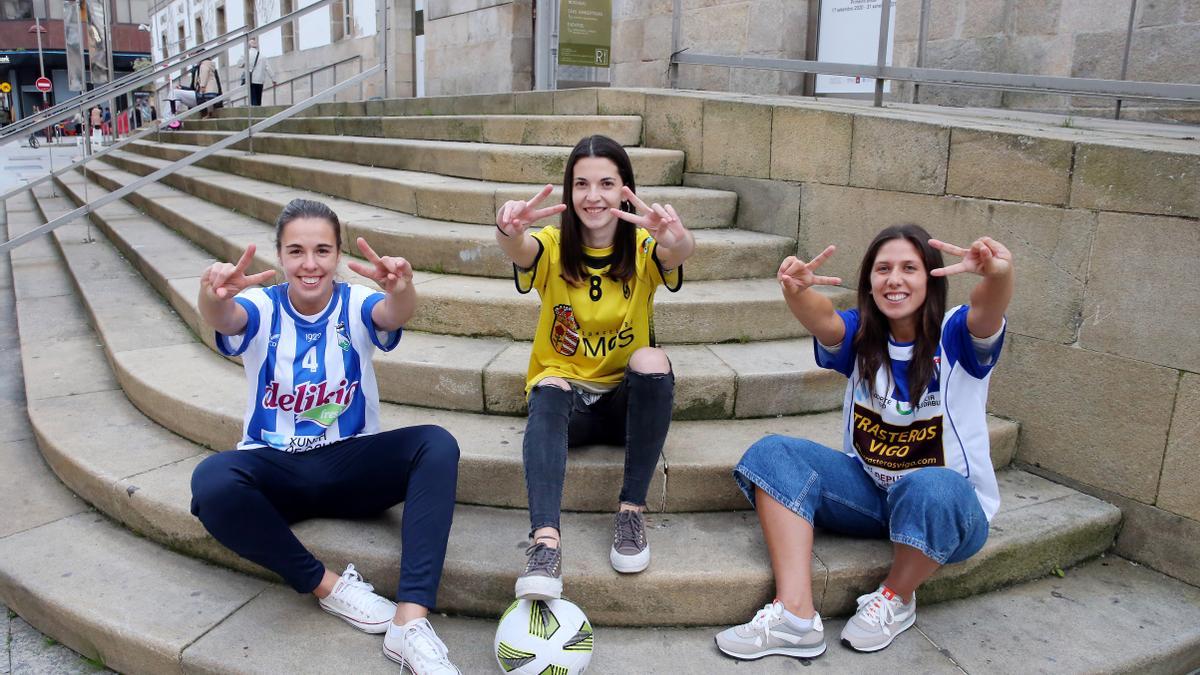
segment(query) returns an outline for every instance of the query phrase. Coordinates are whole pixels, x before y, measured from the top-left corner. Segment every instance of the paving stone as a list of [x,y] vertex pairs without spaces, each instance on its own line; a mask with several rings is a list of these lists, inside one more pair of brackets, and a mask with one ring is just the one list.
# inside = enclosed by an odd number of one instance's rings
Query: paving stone
[[853,129],[853,117],[847,114],[822,110],[812,110],[788,106],[777,106],[773,110],[771,164],[770,178],[777,180],[789,180],[844,185],[848,183],[851,163],[851,140]]
[[[1091,259],[1091,266],[1079,335],[1080,344],[1085,347],[1156,364],[1200,372],[1200,351],[1194,347],[1200,337],[1200,286],[1185,267],[1178,267],[1200,249],[1200,230],[1194,220],[1101,212]],[[1140,269],[1154,269],[1148,283],[1128,283],[1129,275]]]
[[1018,459],[1148,503],[1155,500],[1178,379],[1176,371],[1140,362],[1010,334],[991,384],[990,409],[995,413],[1023,421]]
[[1163,509],[1186,516],[1195,521],[1200,521],[1200,495],[1191,479],[1200,473],[1200,375],[1182,372],[1174,409],[1156,505]]
[[11,620],[10,633],[8,637],[5,663],[0,672],[6,673],[54,673],[60,675],[91,675],[114,672],[103,666],[99,660],[88,660],[52,638],[39,632],[22,619],[18,617]]
[[708,100],[704,102],[703,127],[702,173],[739,176],[754,178],[769,178],[771,169],[772,107],[732,101]]
[[932,194],[945,193],[950,129],[946,127],[898,119],[858,115],[854,117],[852,152],[849,183],[854,186],[877,189]]
[[[1200,631],[1200,591],[1111,555],[1067,571],[1063,578],[1051,577],[1001,592],[920,609],[919,629],[968,672],[1138,673],[1178,673],[1200,666],[1200,652],[1195,644]],[[1121,635],[1119,648],[1114,646],[1114,635]],[[1065,625],[1070,625],[1069,637],[1062,632]]]
[[1066,205],[1070,194],[1070,179],[1074,146],[1068,142],[1029,136],[959,128],[954,128],[951,136],[946,193],[1016,201]]
[[[30,623],[85,656],[96,658],[118,672],[182,672],[178,658],[186,647],[262,590],[265,583],[174,554],[151,542],[132,537],[97,514],[82,514],[0,540],[0,586],[10,607]],[[162,612],[163,606],[185,606],[189,611]],[[127,649],[131,634],[139,649]]]

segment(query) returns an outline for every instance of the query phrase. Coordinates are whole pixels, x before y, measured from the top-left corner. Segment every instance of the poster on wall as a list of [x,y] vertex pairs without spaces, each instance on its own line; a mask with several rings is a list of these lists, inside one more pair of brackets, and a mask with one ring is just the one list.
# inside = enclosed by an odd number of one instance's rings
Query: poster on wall
[[83,53],[83,39],[81,30],[80,11],[79,1],[73,0],[64,0],[63,11],[68,80],[68,89],[72,91],[84,91],[86,87],[85,65]]
[[612,15],[612,0],[560,0],[559,11],[559,38],[558,65],[608,68],[610,64],[611,50]]
[[[817,57],[819,61],[856,64],[873,65],[878,61],[879,26],[883,4],[881,0],[821,0]],[[816,75],[816,94],[843,93],[874,93],[875,78],[829,75]],[[889,21],[889,31],[886,53],[886,64],[891,66],[893,55],[895,16],[895,2],[891,2]],[[891,81],[884,81],[884,91],[889,93]]]
[[89,57],[92,83],[95,87],[109,82],[110,76],[108,66],[109,60],[109,53],[108,34],[106,28],[107,19],[106,14],[107,9],[105,0],[85,0],[84,35]]

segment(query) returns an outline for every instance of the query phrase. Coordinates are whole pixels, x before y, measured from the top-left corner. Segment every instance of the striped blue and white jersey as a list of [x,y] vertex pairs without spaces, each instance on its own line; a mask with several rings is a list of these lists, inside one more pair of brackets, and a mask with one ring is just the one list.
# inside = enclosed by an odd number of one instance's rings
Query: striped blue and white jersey
[[1004,328],[984,346],[967,329],[968,305],[960,305],[945,312],[939,343],[934,356],[934,376],[914,407],[909,403],[908,368],[914,350],[913,343],[898,343],[888,337],[889,366],[880,368],[873,383],[865,381],[859,373],[853,341],[859,325],[858,309],[839,311],[847,329],[842,344],[830,349],[813,340],[817,364],[849,377],[843,405],[843,452],[857,458],[878,487],[886,490],[906,474],[927,467],[942,467],[954,470],[968,479],[989,522],[998,509],[1000,498],[991,459],[986,407],[990,375],[1002,349]]
[[386,296],[367,287],[336,282],[330,304],[312,321],[295,311],[287,297],[287,283],[264,288],[247,289],[234,298],[247,312],[248,322],[242,334],[235,336],[216,335],[217,348],[225,355],[242,357],[249,392],[242,439],[237,448],[270,447],[288,453],[304,452],[355,436],[379,432],[379,393],[371,361],[375,347],[390,352],[400,341],[401,330],[388,332],[376,330],[371,316],[372,308]]

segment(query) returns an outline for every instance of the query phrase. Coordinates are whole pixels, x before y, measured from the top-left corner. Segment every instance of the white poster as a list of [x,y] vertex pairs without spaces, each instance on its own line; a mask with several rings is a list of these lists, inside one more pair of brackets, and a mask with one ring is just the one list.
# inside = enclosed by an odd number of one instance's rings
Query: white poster
[[[882,0],[821,0],[817,57],[819,61],[841,63],[875,65],[878,60],[879,25],[881,16]],[[816,80],[816,93],[874,93],[875,78],[818,74]],[[891,66],[894,42],[895,6],[894,0],[891,4],[886,55],[886,64]],[[884,92],[890,91],[890,81],[884,81]]]

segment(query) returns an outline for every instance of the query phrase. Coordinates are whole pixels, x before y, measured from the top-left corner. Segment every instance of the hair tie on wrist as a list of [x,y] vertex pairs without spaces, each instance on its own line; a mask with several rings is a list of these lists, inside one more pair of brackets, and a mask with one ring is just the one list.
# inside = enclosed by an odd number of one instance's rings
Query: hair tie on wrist
[[506,238],[511,236],[503,230],[499,225],[497,222],[496,227],[496,228],[500,233],[506,237]]

